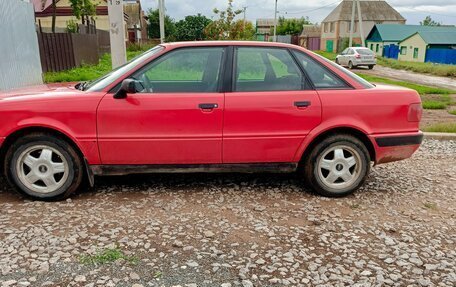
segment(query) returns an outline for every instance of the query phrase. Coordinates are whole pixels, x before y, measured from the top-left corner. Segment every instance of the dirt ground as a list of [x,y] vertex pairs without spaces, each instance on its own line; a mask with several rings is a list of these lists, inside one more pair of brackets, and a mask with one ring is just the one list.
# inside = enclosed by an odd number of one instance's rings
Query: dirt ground
[[360,67],[353,71],[357,72],[375,76],[384,77],[423,85],[440,87],[449,89],[456,90],[456,78],[444,77],[422,74],[404,70],[399,70],[386,67],[377,65],[371,71],[366,68]]

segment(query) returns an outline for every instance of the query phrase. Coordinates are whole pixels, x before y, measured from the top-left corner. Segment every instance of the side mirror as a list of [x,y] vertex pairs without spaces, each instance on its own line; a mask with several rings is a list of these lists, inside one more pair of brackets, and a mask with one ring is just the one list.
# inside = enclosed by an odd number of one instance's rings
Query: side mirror
[[133,94],[137,92],[136,85],[136,80],[132,79],[126,79],[122,81],[120,88],[114,95],[114,98],[117,99],[123,99],[127,97],[127,94]]

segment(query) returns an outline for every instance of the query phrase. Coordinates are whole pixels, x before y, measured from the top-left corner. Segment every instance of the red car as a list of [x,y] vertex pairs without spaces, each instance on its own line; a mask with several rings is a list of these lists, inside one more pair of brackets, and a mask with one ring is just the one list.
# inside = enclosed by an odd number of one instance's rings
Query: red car
[[93,186],[94,176],[160,172],[297,172],[315,192],[325,196],[341,196],[349,194],[361,186],[369,172],[371,163],[378,164],[409,158],[418,148],[423,138],[419,126],[422,110],[420,97],[415,90],[386,86],[374,86],[338,65],[300,47],[286,44],[255,42],[186,42],[159,45],[97,80],[72,86],[52,85],[12,91],[0,94],[0,158],[6,178],[18,191],[35,199],[50,200],[62,199],[75,192],[85,177]]

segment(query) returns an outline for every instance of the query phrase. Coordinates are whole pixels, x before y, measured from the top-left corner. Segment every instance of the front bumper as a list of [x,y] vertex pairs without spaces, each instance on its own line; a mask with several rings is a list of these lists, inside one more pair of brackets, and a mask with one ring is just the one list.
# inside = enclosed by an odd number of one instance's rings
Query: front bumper
[[376,153],[375,163],[378,164],[396,161],[405,159],[410,158],[413,154],[419,147],[422,142],[423,138],[423,132],[413,132],[415,133],[392,134],[372,135],[371,140],[374,145]]

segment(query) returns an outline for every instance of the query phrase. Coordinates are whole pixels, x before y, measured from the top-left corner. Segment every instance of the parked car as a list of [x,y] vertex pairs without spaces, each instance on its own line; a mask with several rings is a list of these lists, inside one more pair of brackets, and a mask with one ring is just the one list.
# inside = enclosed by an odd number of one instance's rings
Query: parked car
[[334,63],[298,46],[276,43],[250,42],[219,42],[170,43],[157,46],[95,81],[75,85],[49,85],[10,91],[0,95],[0,113],[2,117],[0,128],[0,156],[6,179],[21,193],[36,199],[56,200],[65,198],[77,190],[84,178],[93,186],[95,176],[161,172],[296,172],[316,192],[325,196],[341,196],[349,194],[361,186],[369,172],[372,163],[379,164],[408,158],[417,150],[422,140],[419,124],[422,110],[420,98],[416,91],[398,87],[373,85]]
[[351,69],[361,66],[366,66],[371,70],[376,64],[376,54],[368,48],[362,47],[348,47],[337,56],[335,62],[343,66],[347,66]]

